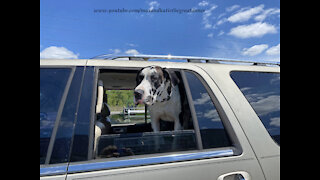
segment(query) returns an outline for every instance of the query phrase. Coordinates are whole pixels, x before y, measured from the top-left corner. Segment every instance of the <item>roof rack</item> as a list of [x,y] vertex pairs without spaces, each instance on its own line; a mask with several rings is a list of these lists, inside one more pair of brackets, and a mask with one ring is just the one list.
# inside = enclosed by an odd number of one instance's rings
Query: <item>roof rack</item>
[[105,55],[101,55],[91,58],[92,59],[114,60],[125,60],[144,61],[148,61],[151,59],[160,60],[158,59],[177,60],[184,60],[191,63],[217,63],[215,64],[224,63],[233,63],[231,64],[238,63],[245,63],[260,66],[265,66],[269,65],[276,66],[280,66],[280,62],[259,61],[253,61],[239,60],[225,59],[221,59],[205,57],[186,56],[182,56],[162,55],[117,55],[107,54]]

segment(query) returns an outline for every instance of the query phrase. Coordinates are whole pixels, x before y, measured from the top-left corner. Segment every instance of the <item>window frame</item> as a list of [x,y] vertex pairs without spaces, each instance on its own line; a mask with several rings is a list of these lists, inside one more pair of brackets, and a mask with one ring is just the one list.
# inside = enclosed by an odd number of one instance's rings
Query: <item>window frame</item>
[[[170,68],[176,71],[180,72],[184,85],[189,103],[189,106],[193,120],[195,133],[198,146],[196,150],[184,151],[177,151],[166,153],[158,153],[125,157],[115,158],[93,159],[94,155],[93,153],[94,135],[94,123],[96,119],[95,110],[95,105],[97,100],[96,96],[99,74],[101,70],[133,70],[138,72],[142,67],[122,67],[114,66],[110,67],[100,66],[96,66],[94,72],[93,95],[94,99],[91,108],[91,114],[90,125],[91,123],[90,133],[89,146],[90,144],[89,150],[88,161],[70,162],[68,169],[68,174],[83,172],[87,172],[103,170],[108,170],[118,168],[122,168],[167,163],[213,158],[234,157],[242,154],[242,149],[238,140],[230,123],[228,123],[228,118],[221,105],[208,84],[200,74],[190,69],[180,68]],[[195,108],[192,112],[192,106],[194,109],[194,104],[189,102],[190,97],[192,101],[191,93],[189,87],[187,86],[188,82],[185,76],[184,72],[190,72],[197,76],[207,91],[213,103],[216,108],[225,129],[224,129],[230,140],[232,146],[219,148],[203,149],[202,144],[202,140],[198,123],[197,118],[195,120],[196,115]],[[175,153],[179,153],[180,154],[172,155]],[[90,146],[93,149],[90,151]]]

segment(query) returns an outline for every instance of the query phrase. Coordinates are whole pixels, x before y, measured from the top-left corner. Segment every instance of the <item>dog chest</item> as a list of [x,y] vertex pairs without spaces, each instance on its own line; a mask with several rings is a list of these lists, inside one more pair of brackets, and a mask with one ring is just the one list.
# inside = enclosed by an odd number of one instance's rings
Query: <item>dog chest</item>
[[151,117],[155,117],[155,119],[161,119],[167,121],[174,121],[175,117],[179,116],[179,115],[181,111],[181,105],[180,101],[176,101],[175,98],[173,98],[168,101],[162,102],[157,103],[151,106],[150,105],[150,109]]

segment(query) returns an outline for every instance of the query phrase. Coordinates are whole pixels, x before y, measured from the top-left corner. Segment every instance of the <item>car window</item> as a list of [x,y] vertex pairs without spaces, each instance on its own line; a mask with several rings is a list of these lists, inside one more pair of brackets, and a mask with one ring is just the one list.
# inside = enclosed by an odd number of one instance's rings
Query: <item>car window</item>
[[[197,146],[195,134],[192,124],[192,119],[188,119],[188,121],[185,125],[185,129],[181,131],[173,131],[174,123],[160,119],[160,132],[153,132],[150,116],[150,110],[143,105],[134,105],[134,90],[136,86],[136,82],[137,70],[132,71],[112,70],[101,70],[99,77],[100,79],[100,83],[103,84],[103,106],[101,113],[97,114],[97,118],[98,124],[102,122],[104,128],[96,143],[96,158],[109,158],[151,154],[160,153],[179,151],[196,150]],[[180,76],[179,72],[176,74]]]
[[40,164],[44,164],[46,157],[51,136],[54,128],[62,98],[65,91],[67,82],[70,75],[71,69],[49,69],[41,68],[40,71]]
[[232,78],[238,86],[257,114],[270,135],[273,139],[276,142],[280,145],[280,73],[272,73],[250,72],[232,72],[231,75]]
[[[86,122],[92,122],[92,126],[86,124],[86,128],[92,127],[91,131],[92,135],[88,135],[93,145],[88,147],[88,143],[83,143],[86,139],[81,139],[77,140],[77,136],[74,137],[72,152],[70,161],[75,162],[91,160],[97,160],[97,163],[101,162],[105,162],[107,166],[114,161],[135,159],[133,156],[147,158],[152,158],[156,156],[165,156],[169,153],[174,152],[189,153],[198,150],[224,147],[228,148],[232,145],[225,129],[222,121],[212,99],[212,93],[200,77],[191,72],[184,73],[179,69],[170,70],[171,77],[176,76],[175,79],[178,82],[176,92],[179,91],[181,106],[181,111],[178,111],[179,115],[179,119],[182,127],[178,130],[174,130],[174,122],[161,118],[170,118],[167,116],[161,116],[160,121],[160,131],[154,131],[152,125],[152,109],[147,107],[143,104],[137,105],[134,100],[135,96],[135,88],[138,87],[136,80],[139,69],[131,70],[103,69],[99,69],[96,81],[96,87],[94,94],[89,90],[84,92],[96,95],[96,100],[93,106],[95,110],[94,120],[86,120]],[[75,130],[75,134],[87,134],[83,127]],[[227,155],[233,155],[233,150],[227,149],[223,149]],[[165,111],[170,111],[170,107],[163,107]],[[175,161],[174,157],[169,157],[170,161]],[[191,110],[193,106],[196,111],[194,114]],[[96,161],[89,161],[88,164],[93,163]],[[194,103],[188,103],[191,99]],[[197,119],[200,123],[194,123]],[[83,112],[80,107],[79,113]],[[76,126],[80,123],[78,119]],[[85,104],[90,105],[87,101]],[[94,149],[90,152],[90,148]]]
[[74,124],[76,120],[77,114],[77,110],[79,102],[79,94],[82,88],[81,87],[84,70],[85,69],[81,67],[77,67],[74,72],[72,76],[72,81],[68,90],[66,98],[59,123],[57,125],[57,130],[54,141],[52,152],[49,163],[52,164],[68,162],[70,153],[71,143],[73,138],[74,132]]
[[198,77],[194,73],[190,72],[185,72],[192,96],[193,101],[200,130],[202,140],[203,148],[205,149],[231,146],[231,144],[223,124],[218,112],[205,86]]

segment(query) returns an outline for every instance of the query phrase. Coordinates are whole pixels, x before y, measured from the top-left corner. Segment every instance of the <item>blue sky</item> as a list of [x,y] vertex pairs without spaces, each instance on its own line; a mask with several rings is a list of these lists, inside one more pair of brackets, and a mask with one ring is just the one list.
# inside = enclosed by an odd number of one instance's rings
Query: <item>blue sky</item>
[[[199,0],[144,0],[140,1],[134,0],[113,0],[103,1],[99,0],[81,1],[61,0],[49,1],[40,0],[40,58],[63,58],[72,59],[76,58],[83,59],[90,58],[102,54],[145,54],[193,56],[201,56],[249,60],[280,61],[280,0],[257,0],[253,1],[243,0],[217,0],[213,1]],[[109,13],[109,10],[118,9],[129,11],[137,10],[159,10],[169,9],[186,10],[195,9],[202,10],[202,12],[185,12],[181,13],[173,12],[117,12]],[[93,12],[96,10],[106,10],[106,12]]]

